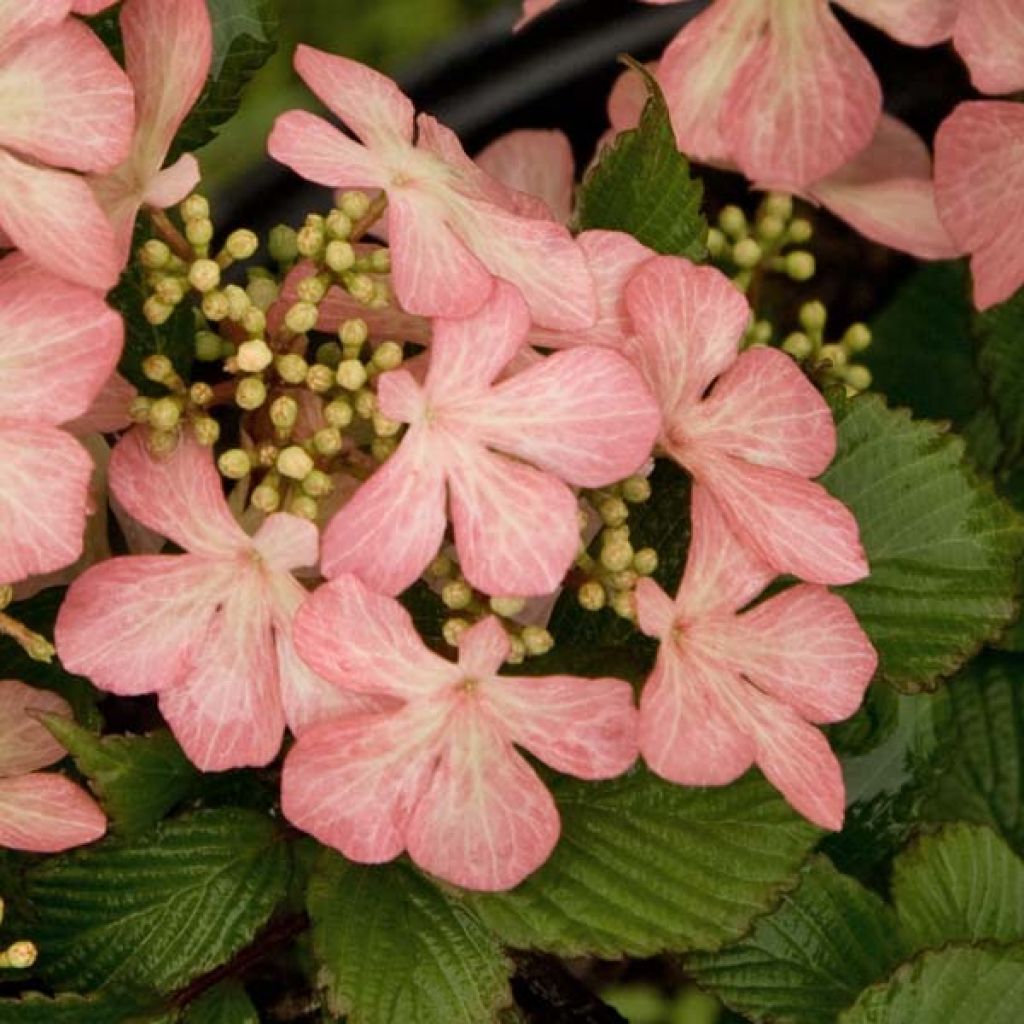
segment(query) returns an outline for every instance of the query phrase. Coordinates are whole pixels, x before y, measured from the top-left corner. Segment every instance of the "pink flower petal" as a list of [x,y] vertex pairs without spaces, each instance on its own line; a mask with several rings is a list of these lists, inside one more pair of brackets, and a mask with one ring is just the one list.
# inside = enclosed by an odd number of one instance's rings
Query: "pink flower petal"
[[135,387],[119,374],[115,372],[109,376],[87,410],[80,416],[65,424],[65,428],[71,433],[80,437],[91,434],[116,432],[127,428],[131,422],[129,412],[132,402],[137,395]]
[[725,99],[720,129],[731,154],[746,176],[772,186],[797,188],[821,179],[844,164],[871,141],[881,112],[881,88],[870,65],[839,24],[827,4],[815,1],[796,4],[773,4],[768,31],[736,73]]
[[[644,78],[636,71],[630,68],[621,73],[614,84],[607,101],[607,109],[610,126],[615,134],[635,128],[638,124],[649,97],[648,89]],[[653,62],[646,65],[648,71],[653,75],[657,75],[661,63]]]
[[106,831],[106,819],[100,808],[81,788],[62,776],[55,774],[31,774],[0,780],[0,846],[35,853],[55,853],[98,840]]
[[555,6],[558,0],[523,0],[523,12],[521,17],[515,26],[516,31],[520,29],[528,23],[543,13]]
[[[674,627],[677,619],[677,610],[673,601],[654,580],[645,577],[638,580],[635,591],[638,625],[646,635],[659,639],[664,639]],[[689,551],[694,550],[692,543]]]
[[343,134],[336,128],[321,118],[303,111],[293,110],[281,114],[276,120],[268,139],[268,152],[273,159],[289,167],[304,178],[329,187],[382,187],[386,184],[385,171],[374,154]]
[[286,513],[279,513],[267,517],[252,538],[253,544],[269,570],[276,573],[286,573],[294,569],[309,569],[316,565],[318,558],[318,532],[315,524],[297,516]]
[[331,111],[365,144],[372,148],[389,148],[398,143],[410,143],[413,137],[414,109],[412,104],[391,79],[356,61],[331,54],[300,44],[295,51],[294,62],[297,73]]
[[[575,169],[574,159],[568,138],[562,131],[515,131],[496,139],[477,155],[476,161],[486,172],[513,189],[539,199],[546,205],[550,216],[561,223],[568,223],[572,209]],[[528,207],[518,211],[528,215]]]
[[[86,16],[92,16],[112,6],[118,0],[74,0],[70,7],[74,13]],[[647,2],[653,2],[653,0],[647,0]]]
[[951,36],[956,19],[958,6],[962,6],[964,0],[838,0],[839,4],[858,17],[871,23],[898,41],[915,46],[932,46],[942,42]]
[[638,755],[637,718],[632,687],[621,680],[609,678],[591,679],[564,675],[545,677],[498,677],[489,681],[486,688],[488,703],[497,708],[502,726],[513,741],[558,771],[591,780],[612,778],[626,772]]
[[558,813],[551,795],[533,771],[486,717],[470,706],[462,706],[450,724],[450,735],[433,778],[412,812],[407,833],[407,848],[416,865],[444,880],[471,890],[498,891],[514,887],[544,863],[554,848],[561,828]]
[[954,258],[960,252],[939,220],[931,174],[931,161],[926,145],[909,127],[887,115],[883,115],[871,144],[840,170],[807,188],[807,194],[869,239],[925,259]]
[[471,627],[460,637],[458,663],[460,673],[479,681],[496,675],[509,654],[510,648],[509,636],[499,620],[494,616],[488,616]]
[[0,0],[0,52],[12,48],[23,38],[35,32],[55,26],[65,19],[69,10],[69,0],[35,0],[31,3],[26,3],[22,0]]
[[413,428],[402,441],[398,449],[333,517],[324,532],[322,546],[322,570],[329,579],[344,573],[353,573],[384,593],[397,594],[415,582],[440,548],[446,526],[444,469],[438,462],[438,454],[421,429]]
[[984,101],[961,103],[940,127],[936,137],[935,189],[939,215],[958,247],[971,253],[975,303],[981,310],[1008,299],[1024,282],[1024,249],[1017,243],[1024,234],[1024,203],[1019,197],[1024,194],[1024,162],[1019,159],[1020,140],[1024,135],[1024,106],[1014,102]]
[[719,379],[710,395],[689,418],[686,428],[688,442],[701,448],[806,477],[818,476],[829,466],[835,454],[836,432],[831,413],[824,399],[791,358],[777,349],[761,348],[745,351]]
[[989,94],[1006,94],[1024,89],[1024,18],[1016,0],[959,0],[959,11],[953,37],[954,46],[969,68],[972,82],[979,91]]
[[459,674],[455,666],[426,648],[415,629],[408,613],[398,602],[370,589],[353,576],[344,575],[316,590],[296,613],[293,630],[296,647],[304,661],[325,679],[358,692],[407,700],[430,696],[451,685]]
[[[570,489],[555,477],[513,460],[466,444],[449,468],[451,517],[454,527],[456,546],[463,571],[470,584],[488,594],[540,595],[552,592],[561,582],[580,546],[576,498]],[[458,444],[454,436],[449,443]]]
[[433,707],[420,702],[393,713],[357,716],[323,723],[301,736],[286,758],[282,778],[282,812],[289,821],[356,862],[381,863],[397,857],[406,846],[405,832],[412,809],[421,797],[432,776],[444,722]]
[[[18,248],[40,265],[59,277],[105,293],[116,284],[123,264],[114,231],[89,186],[77,175],[30,164],[0,150],[0,228]],[[75,232],[69,232],[68,224],[75,224]]]
[[127,154],[134,117],[131,84],[98,38],[83,24],[69,18],[54,27],[32,33],[12,49],[6,50],[0,68],[0,144],[47,163],[83,171],[105,171],[117,166]]
[[1,680],[0,685],[0,777],[18,776],[47,767],[62,759],[67,754],[62,746],[34,716],[41,713],[71,717],[71,710],[66,701],[55,693],[35,688],[14,680]]
[[62,281],[14,256],[3,261],[8,271],[0,283],[0,419],[29,418],[38,423],[58,424],[85,414],[114,371],[123,343],[122,319],[91,290]]
[[144,431],[134,430],[125,435],[113,450],[110,468],[111,487],[118,500],[130,515],[192,553],[208,555],[232,554],[248,550],[250,542],[232,516],[223,495],[221,480],[210,450],[198,444],[187,431],[183,434],[176,449],[169,456],[156,458],[149,453]]
[[201,178],[201,171],[198,160],[191,154],[184,154],[172,165],[160,171],[151,178],[142,196],[142,202],[147,206],[159,208],[167,208],[179,202],[196,188]]
[[100,689],[127,696],[163,691],[181,684],[198,660],[214,655],[205,645],[213,616],[232,590],[240,584],[236,568],[192,555],[121,556],[101,563],[87,570],[70,588],[61,607],[55,629],[56,646],[63,666],[69,671],[88,676]]
[[14,583],[31,576],[49,572],[74,562],[81,554],[89,498],[88,491],[93,464],[84,448],[64,431],[45,425],[5,424],[0,427],[0,464],[3,468],[0,492],[0,581]]

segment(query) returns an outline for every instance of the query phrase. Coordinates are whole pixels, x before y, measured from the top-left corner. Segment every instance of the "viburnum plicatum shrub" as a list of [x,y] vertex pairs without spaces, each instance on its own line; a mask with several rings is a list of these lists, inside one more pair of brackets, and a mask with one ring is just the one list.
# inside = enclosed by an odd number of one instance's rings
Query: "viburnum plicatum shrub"
[[[658,62],[627,65],[608,97],[608,130],[580,175],[567,134],[547,128],[502,135],[477,155],[383,74],[347,57],[299,45],[294,69],[327,110],[282,113],[266,141],[271,158],[327,191],[302,224],[216,230],[195,152],[233,112],[240,90],[275,48],[271,0],[0,0],[0,893],[0,1021],[80,1024],[290,1021],[413,1024],[643,1020],[962,1024],[1019,1022],[1024,985],[1024,634],[1018,622],[1024,492],[1024,12],[1014,0],[843,0],[842,7],[908,47],[947,46],[946,68],[962,57],[975,93],[956,92],[932,146],[884,109],[878,77],[826,0],[721,0],[691,5]],[[853,288],[867,279],[870,323],[849,321]],[[520,27],[557,4],[525,2]],[[690,163],[712,167],[707,196]],[[749,203],[723,202],[746,180]]]

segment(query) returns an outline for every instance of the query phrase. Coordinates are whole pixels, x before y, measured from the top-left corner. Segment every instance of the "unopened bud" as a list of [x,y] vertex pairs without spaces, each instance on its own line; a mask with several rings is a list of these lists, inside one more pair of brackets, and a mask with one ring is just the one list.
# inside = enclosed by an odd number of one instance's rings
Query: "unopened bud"
[[195,358],[201,362],[213,362],[219,360],[221,353],[221,338],[216,334],[206,331],[201,331],[195,335]]
[[824,330],[827,320],[827,310],[822,302],[815,300],[802,305],[799,311],[799,320],[804,329],[813,333],[819,333]]
[[549,652],[554,647],[554,639],[549,631],[542,627],[534,625],[528,625],[521,631],[521,639],[528,656],[540,656]]
[[311,497],[319,499],[332,493],[334,486],[332,479],[328,474],[314,468],[303,480],[301,485],[304,492]]
[[334,386],[335,378],[334,372],[330,367],[320,364],[315,364],[308,369],[306,380],[306,386],[315,393],[320,394],[326,393]]
[[342,194],[338,203],[339,208],[354,222],[366,216],[371,205],[369,197],[362,191],[350,191]]
[[214,391],[211,385],[208,383],[200,381],[192,384],[188,392],[190,402],[197,406],[204,407],[210,403],[214,397]]
[[212,447],[218,440],[220,436],[220,424],[210,416],[199,416],[192,421],[193,433],[198,443],[205,447]]
[[303,480],[314,468],[314,462],[310,455],[302,448],[296,445],[291,445],[279,453],[276,466],[282,476],[295,480]]
[[271,514],[277,511],[280,506],[281,498],[279,490],[270,483],[265,482],[254,488],[251,498],[251,504],[257,509],[267,514]]
[[769,193],[762,202],[762,210],[765,215],[775,217],[783,221],[787,221],[792,217],[793,209],[792,197],[784,193]]
[[747,220],[743,210],[736,205],[728,205],[721,210],[718,220],[721,230],[734,239],[739,239],[745,236],[748,230]]
[[855,353],[861,352],[870,347],[872,340],[872,332],[864,323],[855,323],[849,327],[843,335],[842,344],[849,351]]
[[325,456],[333,456],[342,450],[344,442],[340,431],[334,427],[325,427],[315,432],[313,436],[313,445],[318,453]]
[[240,322],[250,307],[250,301],[247,292],[238,285],[230,284],[223,289],[224,294],[228,301],[228,316],[232,321]]
[[271,278],[261,275],[252,274],[246,288],[251,304],[265,313],[276,300],[280,290],[278,284]]
[[632,590],[619,590],[612,593],[609,603],[614,612],[627,621],[635,621],[637,616],[635,592]]
[[318,311],[316,306],[308,302],[299,301],[290,307],[285,315],[284,322],[286,327],[295,334],[305,334],[316,326]]
[[386,248],[380,248],[375,250],[371,253],[370,260],[370,265],[372,272],[379,274],[388,274],[391,270],[391,257],[390,250]]
[[297,235],[294,229],[287,225],[280,224],[272,228],[268,236],[268,252],[275,261],[281,264],[290,264],[298,258]]
[[810,240],[813,235],[813,227],[810,221],[803,218],[796,218],[790,224],[787,233],[787,240],[796,244],[803,244]]
[[264,312],[257,307],[251,305],[246,310],[241,319],[240,322],[246,333],[251,337],[260,337],[266,332],[266,316]]
[[449,618],[442,624],[442,634],[446,642],[453,647],[457,647],[462,636],[470,626],[469,622],[461,618]]
[[289,502],[288,511],[292,514],[312,522],[316,520],[318,515],[319,509],[317,501],[311,495],[300,493],[292,496]]
[[151,429],[147,436],[147,447],[153,456],[159,458],[168,456],[176,450],[179,442],[179,435],[177,431],[163,431],[156,429]]
[[391,438],[396,436],[401,429],[403,423],[387,418],[377,410],[373,416],[373,428],[376,435],[382,438]]
[[725,235],[719,228],[711,227],[708,231],[706,243],[709,255],[713,258],[717,258],[724,252],[727,245],[727,240]]
[[784,235],[786,228],[785,223],[777,217],[768,215],[759,219],[757,223],[757,234],[760,239],[766,242],[771,243],[776,241]]
[[315,358],[316,362],[330,367],[336,370],[342,359],[342,348],[337,342],[329,341],[318,346],[316,351]]
[[375,437],[371,444],[371,453],[377,461],[383,463],[393,455],[397,448],[397,439],[392,437]]
[[347,240],[352,230],[352,219],[341,209],[335,208],[330,211],[326,217],[324,226],[330,238],[337,240]]
[[336,376],[337,383],[343,388],[353,392],[357,391],[367,383],[367,371],[363,363],[356,359],[342,360],[337,369]]
[[0,953],[0,967],[15,969],[27,969],[35,963],[37,958],[37,947],[29,941],[18,941],[9,946],[6,951]]
[[232,232],[225,241],[224,250],[233,260],[245,260],[251,258],[259,248],[259,239],[255,233],[247,229],[239,229]]
[[296,246],[299,254],[310,259],[315,259],[321,252],[325,243],[325,232],[322,226],[314,224],[306,224],[296,233]]
[[221,277],[220,268],[214,259],[199,259],[192,263],[189,269],[188,281],[198,292],[205,293],[219,286]]
[[228,479],[235,480],[240,480],[247,476],[251,470],[251,463],[249,455],[239,447],[224,452],[219,456],[217,464],[222,475]]
[[621,498],[610,497],[601,501],[598,508],[602,521],[609,526],[618,526],[626,522],[629,516],[629,511],[627,505]]
[[382,372],[392,371],[402,365],[404,356],[402,344],[394,341],[384,341],[375,348],[372,357],[372,363],[374,367]]
[[277,357],[275,364],[275,368],[281,379],[287,383],[296,384],[305,383],[309,367],[304,358],[296,353],[288,353]]
[[466,608],[471,604],[473,597],[473,590],[464,580],[453,580],[442,587],[441,598],[444,604],[452,610],[461,610]]
[[190,244],[197,249],[205,249],[213,238],[213,225],[211,220],[206,217],[187,220],[185,224],[185,235]]
[[647,478],[640,476],[632,476],[623,481],[621,489],[624,500],[633,504],[643,503],[649,499],[651,494],[651,485]]
[[581,607],[589,611],[597,611],[603,608],[606,602],[606,591],[602,584],[594,580],[590,580],[581,585],[577,593],[577,598]]
[[371,391],[365,389],[356,393],[354,397],[353,403],[356,414],[363,419],[370,419],[376,410],[377,404],[377,400],[375,394]]
[[610,571],[618,571],[626,569],[632,564],[634,553],[632,546],[627,540],[616,539],[603,544],[600,556],[601,564]]
[[816,271],[816,263],[813,255],[809,251],[797,250],[787,254],[785,258],[785,270],[788,276],[795,281],[802,282],[809,280],[813,277]]
[[844,382],[858,392],[865,391],[871,386],[872,380],[872,376],[868,368],[860,364],[847,366],[843,372],[843,378]]
[[801,332],[793,332],[787,336],[782,345],[783,350],[797,360],[804,360],[810,357],[814,351],[814,344],[808,336]]
[[364,305],[369,305],[373,300],[376,294],[375,283],[368,275],[362,273],[348,274],[344,282],[347,292],[358,302]]
[[144,376],[149,380],[155,383],[165,383],[174,373],[174,368],[172,362],[167,356],[160,354],[153,354],[148,356],[143,360],[142,369]]
[[149,423],[150,410],[153,400],[145,396],[137,396],[132,402],[129,409],[129,416],[132,421],[136,423]]
[[236,388],[235,397],[236,403],[243,409],[251,411],[260,408],[266,400],[267,396],[266,386],[262,378],[254,376],[244,378],[239,381]]
[[167,431],[173,430],[180,421],[181,413],[180,405],[172,398],[166,397],[155,400],[151,406],[149,420],[152,426],[158,430]]
[[747,334],[747,344],[750,346],[765,346],[772,340],[773,329],[771,322],[764,320],[757,320],[750,327]]
[[659,563],[658,555],[655,549],[648,547],[640,549],[635,553],[633,561],[633,569],[638,573],[645,576],[650,575],[656,571]]
[[197,219],[208,218],[210,215],[210,207],[206,198],[197,194],[191,194],[179,204],[179,211],[183,219],[187,221]]
[[330,283],[323,275],[312,275],[299,282],[296,289],[299,300],[316,305],[323,300],[327,292]]
[[146,269],[155,270],[163,269],[169,261],[171,256],[171,250],[164,241],[157,239],[150,239],[140,248],[138,254],[140,262]]
[[293,428],[298,419],[299,407],[295,399],[287,395],[281,395],[272,402],[269,408],[269,417],[274,426],[282,430],[289,430]]
[[351,404],[344,399],[339,398],[331,401],[324,407],[323,414],[328,425],[342,429],[350,425],[354,415]]
[[506,663],[512,665],[522,664],[526,657],[526,650],[525,645],[520,637],[516,636],[509,636],[509,652],[506,658]]
[[214,289],[203,296],[201,307],[204,315],[209,321],[220,322],[227,318],[230,311],[230,303],[224,292],[218,289]]
[[368,337],[368,327],[364,320],[357,318],[344,321],[339,328],[339,338],[344,346],[359,348],[365,343]]
[[524,610],[526,602],[524,598],[511,596],[494,596],[490,598],[489,604],[492,611],[499,615],[507,618],[511,618],[519,614]]
[[147,322],[155,326],[160,326],[168,320],[174,311],[174,307],[155,295],[151,295],[145,300],[142,307],[143,315]]
[[327,245],[325,253],[325,263],[334,272],[340,274],[348,271],[355,265],[356,259],[355,251],[350,243],[335,239]]
[[260,373],[272,364],[274,358],[273,353],[268,344],[263,339],[252,339],[241,343],[238,347],[236,357],[239,370],[246,373]]
[[155,295],[162,301],[172,306],[179,304],[184,297],[186,289],[185,283],[181,277],[167,275],[160,278],[154,287]]
[[758,265],[763,255],[763,250],[756,240],[752,238],[744,238],[737,242],[733,249],[733,261],[740,269],[751,269]]

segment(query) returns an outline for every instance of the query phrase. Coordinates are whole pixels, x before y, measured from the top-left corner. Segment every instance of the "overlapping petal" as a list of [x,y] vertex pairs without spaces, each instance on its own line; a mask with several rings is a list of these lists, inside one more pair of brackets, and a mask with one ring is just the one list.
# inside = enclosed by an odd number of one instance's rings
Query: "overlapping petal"
[[[491,176],[506,185],[527,195],[541,200],[547,208],[548,214],[560,223],[568,223],[572,209],[575,164],[568,137],[562,131],[538,131],[522,130],[509,133],[496,139],[476,156],[476,162]],[[525,205],[520,212],[529,213],[529,207]]]
[[932,46],[949,38],[953,31],[959,9],[965,0],[836,0],[840,5],[858,17],[874,25],[896,40],[912,46]]
[[105,834],[106,818],[97,804],[80,787],[61,775],[48,773],[36,773],[12,778],[0,778],[0,846],[35,853],[56,853],[94,841]]
[[1024,89],[1024,20],[1019,4],[1012,0],[959,0],[958,14],[953,35],[954,46],[967,65],[974,85],[981,92],[994,95],[1006,94]]
[[1,680],[0,685],[0,778],[23,775],[49,766],[65,757],[65,750],[35,716],[41,714],[52,714],[70,717],[70,708],[65,700],[55,693],[32,687],[15,680]]

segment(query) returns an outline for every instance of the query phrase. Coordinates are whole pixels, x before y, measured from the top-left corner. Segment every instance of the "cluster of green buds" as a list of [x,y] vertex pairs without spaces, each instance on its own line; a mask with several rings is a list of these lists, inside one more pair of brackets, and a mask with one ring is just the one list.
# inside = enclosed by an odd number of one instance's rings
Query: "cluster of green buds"
[[607,607],[630,622],[636,619],[635,588],[640,577],[651,575],[658,567],[657,551],[649,547],[635,549],[631,541],[629,524],[630,506],[646,502],[652,493],[649,481],[644,476],[634,476],[608,488],[586,492],[586,498],[600,519],[601,527],[598,535],[588,549],[584,548],[576,559],[576,569],[584,578],[577,591],[578,602],[585,609],[595,612]]
[[170,453],[177,445],[181,430],[188,426],[201,445],[212,447],[220,437],[220,425],[208,412],[216,396],[212,386],[202,381],[187,385],[167,355],[153,353],[143,361],[142,370],[147,380],[163,389],[165,393],[158,396],[139,395],[132,403],[130,414],[133,422],[149,426],[149,447],[155,454]]
[[[26,969],[32,966],[37,958],[37,950],[34,944],[28,941],[16,941],[0,952],[0,968],[9,969]],[[5,908],[4,900],[0,897],[0,924],[3,920]]]
[[768,193],[759,204],[752,224],[740,206],[728,205],[720,211],[716,226],[709,230],[707,244],[710,255],[716,264],[729,273],[737,287],[747,293],[756,278],[767,271],[784,274],[794,281],[803,282],[810,280],[815,274],[816,266],[813,254],[802,247],[811,239],[813,231],[810,220],[794,216],[793,197],[780,193]]
[[[0,588],[0,637],[5,636],[17,643],[31,659],[47,663],[51,662],[56,652],[54,647],[46,638],[30,629],[26,625],[12,617],[4,611],[14,599],[13,587],[4,583]],[[2,920],[2,900],[0,900],[0,920]]]
[[815,300],[803,304],[798,312],[801,330],[793,332],[786,337],[782,345],[784,350],[807,367],[812,374],[825,381],[841,383],[850,396],[865,390],[872,384],[870,369],[854,360],[871,345],[872,335],[867,325],[859,322],[849,326],[838,341],[828,342],[826,338],[828,316],[826,307],[822,302]]
[[445,608],[454,613],[444,621],[441,630],[447,645],[458,648],[462,634],[476,622],[489,615],[497,616],[508,634],[510,647],[507,664],[522,664],[527,658],[538,657],[550,652],[555,642],[551,633],[544,627],[532,624],[525,625],[515,620],[526,608],[526,599],[514,596],[489,596],[475,590],[464,578],[454,557],[443,552],[433,560],[424,577],[438,591]]

